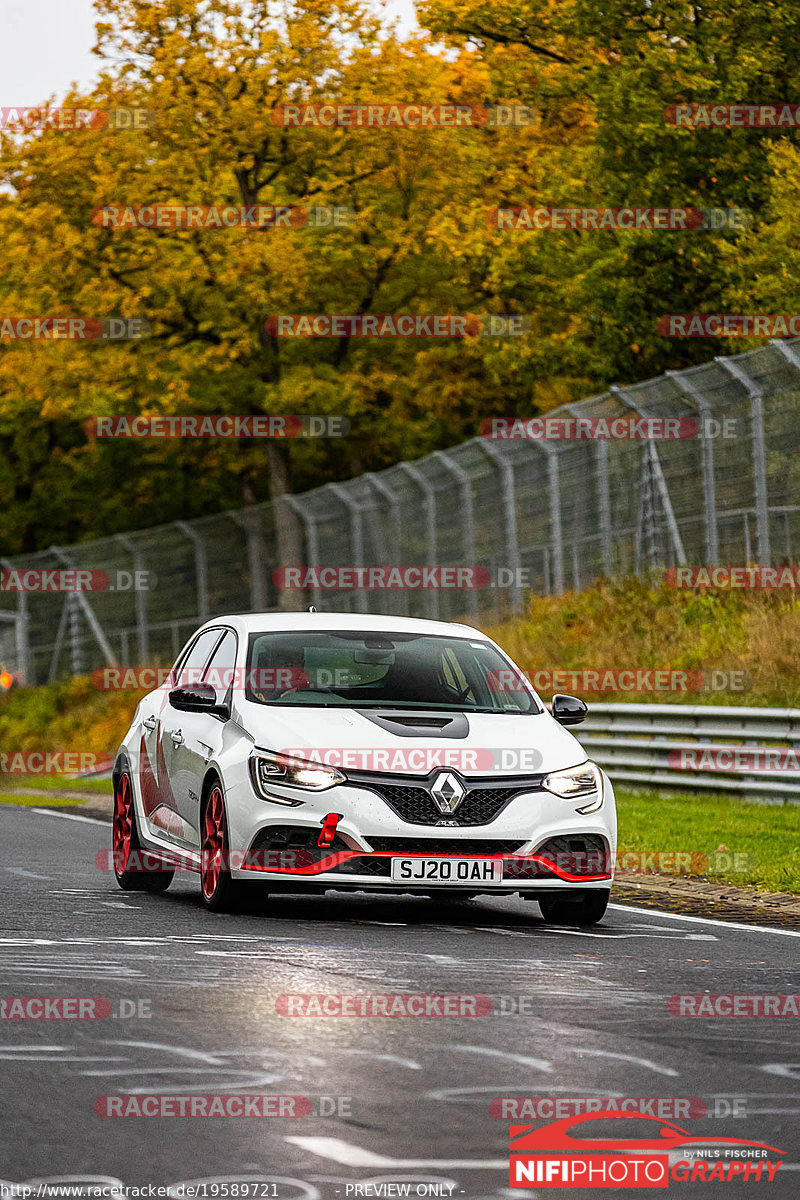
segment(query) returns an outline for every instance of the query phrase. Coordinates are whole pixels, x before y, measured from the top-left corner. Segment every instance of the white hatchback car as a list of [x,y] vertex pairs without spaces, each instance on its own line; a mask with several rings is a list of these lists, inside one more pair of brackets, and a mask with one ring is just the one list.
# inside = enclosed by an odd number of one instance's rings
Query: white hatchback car
[[545,920],[588,925],[600,920],[607,906],[616,850],[615,800],[611,782],[564,727],[582,721],[587,707],[576,697],[554,696],[551,715],[515,665],[490,638],[468,626],[426,620],[312,612],[219,617],[201,627],[184,648],[166,681],[142,700],[114,762],[114,869],[121,888],[159,891],[170,885],[176,865],[200,872],[203,902],[211,910],[226,909],[255,881],[266,892],[382,891],[458,897],[516,893],[538,902]]

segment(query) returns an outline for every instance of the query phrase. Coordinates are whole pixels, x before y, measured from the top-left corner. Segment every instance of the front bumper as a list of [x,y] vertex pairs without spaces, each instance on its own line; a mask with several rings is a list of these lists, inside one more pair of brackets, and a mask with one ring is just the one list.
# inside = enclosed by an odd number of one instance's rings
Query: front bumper
[[[604,776],[604,804],[595,814],[578,814],[576,801],[565,801],[532,783],[520,782],[519,791],[503,804],[492,820],[471,825],[431,824],[403,820],[393,806],[377,791],[377,783],[355,780],[315,793],[284,785],[271,788],[276,798],[302,801],[291,807],[256,796],[248,778],[228,788],[227,799],[232,845],[243,849],[241,868],[231,870],[235,878],[259,879],[279,890],[371,890],[427,893],[440,889],[500,894],[529,891],[538,893],[611,887],[616,846],[616,822],[614,796],[610,781]],[[486,858],[503,862],[503,881],[474,883],[449,880],[408,883],[391,879],[391,859],[396,858]],[[335,842],[329,847],[317,847],[322,822],[328,813],[339,814]],[[505,785],[513,792],[519,780],[493,778],[491,786]],[[402,784],[412,788],[421,781],[406,776]],[[475,779],[464,781],[476,788],[483,781]]]

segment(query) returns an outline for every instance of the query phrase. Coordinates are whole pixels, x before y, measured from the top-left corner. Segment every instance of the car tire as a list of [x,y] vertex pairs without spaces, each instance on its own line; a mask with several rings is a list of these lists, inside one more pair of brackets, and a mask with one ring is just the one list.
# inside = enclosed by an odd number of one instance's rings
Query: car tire
[[554,897],[543,897],[538,901],[542,915],[546,922],[557,925],[594,925],[602,919],[608,906],[610,894],[610,889],[595,889],[581,894],[579,899],[562,899]]
[[114,807],[112,831],[114,872],[119,886],[122,890],[158,893],[165,891],[170,885],[174,876],[174,870],[147,869],[148,858],[158,861],[158,852],[143,850],[139,836],[133,794],[133,786],[130,773],[126,768],[116,777],[114,785]]
[[266,894],[249,881],[233,880],[226,864],[230,851],[227,817],[222,786],[217,777],[212,777],[203,806],[201,820],[201,898],[206,909],[211,912],[236,912],[252,908],[266,899]]

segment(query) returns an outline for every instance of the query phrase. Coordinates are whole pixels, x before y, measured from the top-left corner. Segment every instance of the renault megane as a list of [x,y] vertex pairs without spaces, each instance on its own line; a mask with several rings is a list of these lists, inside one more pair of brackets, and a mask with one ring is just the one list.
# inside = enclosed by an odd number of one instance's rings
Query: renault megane
[[230,908],[248,885],[258,883],[264,892],[356,890],[453,897],[516,894],[537,902],[546,921],[589,925],[601,919],[607,906],[616,848],[615,804],[612,783],[565,727],[582,721],[587,707],[576,697],[556,695],[549,712],[520,670],[488,636],[466,625],[394,617],[309,613],[225,616],[205,623],[189,640],[164,683],[141,700],[114,767],[114,869],[121,888],[160,891],[169,886],[177,866],[200,872],[202,901],[211,910]]

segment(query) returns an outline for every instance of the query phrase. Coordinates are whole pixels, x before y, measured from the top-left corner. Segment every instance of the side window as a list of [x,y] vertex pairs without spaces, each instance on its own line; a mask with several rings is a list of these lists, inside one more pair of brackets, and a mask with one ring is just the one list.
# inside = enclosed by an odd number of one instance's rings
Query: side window
[[217,647],[203,675],[203,682],[208,683],[215,688],[217,704],[223,702],[230,686],[233,682],[237,648],[237,639],[233,632],[228,630]]
[[195,641],[182,661],[177,674],[175,686],[180,687],[188,686],[200,682],[204,667],[214,647],[220,638],[222,632],[219,628],[203,631]]

